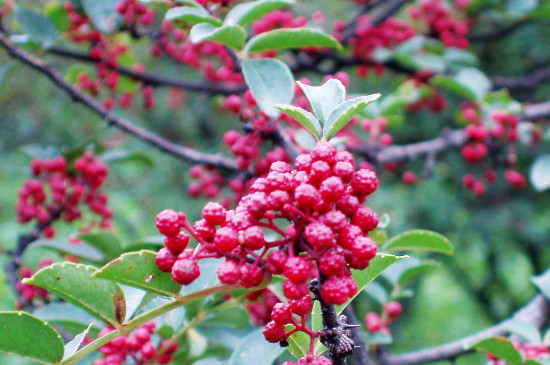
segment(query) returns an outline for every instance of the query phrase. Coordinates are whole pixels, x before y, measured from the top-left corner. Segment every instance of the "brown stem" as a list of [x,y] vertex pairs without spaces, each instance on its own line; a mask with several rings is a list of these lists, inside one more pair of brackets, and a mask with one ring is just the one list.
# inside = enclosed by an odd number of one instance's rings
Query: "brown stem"
[[[460,355],[471,351],[469,346],[484,339],[505,334],[503,323],[501,323],[474,334],[449,343],[399,355],[384,355],[381,362],[382,365],[412,365],[454,358]],[[540,293],[529,303],[514,314],[511,319],[532,323],[540,328],[547,320],[550,309],[550,304],[546,298]]]
[[234,171],[239,171],[235,161],[220,154],[206,154],[187,147],[176,144],[160,136],[134,124],[130,121],[117,115],[108,109],[95,99],[71,84],[48,63],[22,50],[9,41],[4,33],[0,33],[0,44],[5,48],[9,55],[21,61],[27,65],[45,75],[74,100],[80,102],[104,119],[108,124],[124,131],[165,152],[185,161],[219,167],[223,170]]

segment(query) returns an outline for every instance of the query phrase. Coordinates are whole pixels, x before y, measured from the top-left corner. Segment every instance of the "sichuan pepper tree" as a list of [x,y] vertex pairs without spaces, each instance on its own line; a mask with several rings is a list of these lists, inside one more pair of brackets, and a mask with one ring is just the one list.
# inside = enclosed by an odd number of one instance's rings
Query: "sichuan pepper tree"
[[[372,209],[370,200],[385,183],[378,178],[387,171],[407,185],[428,184],[440,154],[455,148],[460,151],[452,181],[469,191],[468,199],[514,192],[529,185],[518,161],[525,146],[535,149],[544,137],[550,106],[547,102],[529,104],[517,90],[535,91],[549,76],[544,67],[525,77],[488,77],[477,64],[475,41],[504,37],[532,21],[547,18],[547,4],[509,2],[503,6],[484,2],[431,0],[349,1],[349,19],[343,20],[313,8],[302,9],[291,0],[227,1],[74,1],[46,3],[42,9],[8,1],[0,2],[0,43],[9,56],[49,78],[62,91],[113,126],[177,159],[190,162],[188,196],[207,200],[204,204],[173,204],[159,212],[150,212],[148,221],[161,235],[125,245],[103,185],[111,169],[118,170],[117,162],[151,163],[146,155],[111,148],[119,141],[91,141],[55,152],[35,149],[29,166],[31,178],[22,184],[14,204],[19,224],[35,224],[7,254],[6,276],[17,295],[16,311],[0,312],[0,351],[47,364],[165,364],[172,363],[287,364],[414,364],[453,358],[474,349],[486,352],[489,363],[544,364],[548,357],[548,336],[539,333],[547,317],[548,301],[540,294],[508,320],[452,343],[398,355],[386,354],[384,346],[392,342],[392,324],[402,318],[402,301],[412,295],[411,281],[420,273],[441,265],[433,259],[454,251],[448,239],[436,232],[416,229],[388,238],[389,215]],[[207,107],[204,100],[213,99],[211,106],[241,122],[237,130],[224,130],[222,153],[210,153],[178,143],[169,131],[166,138],[152,131],[161,87],[170,87],[167,104],[173,116],[188,111],[182,105]],[[548,155],[538,148],[530,175],[532,185],[539,191],[549,188]],[[228,324],[243,315],[246,328],[237,326],[243,339],[228,341],[223,332],[208,332],[208,324]],[[39,246],[54,251],[56,259],[43,258],[35,268],[24,264],[25,254]],[[406,128],[405,120],[434,113],[437,123]],[[156,66],[171,62],[186,75],[157,73]],[[41,59],[55,56],[72,62],[62,71]],[[378,304],[368,311],[358,305],[361,295],[368,295]],[[533,279],[544,295],[548,295],[548,274]],[[69,224],[79,234],[63,237],[53,228]],[[136,110],[144,111],[147,128],[132,122]],[[486,29],[484,18],[495,15],[495,29]],[[190,103],[184,90],[203,94]],[[441,136],[429,138],[422,128],[435,129]],[[14,67],[10,62],[0,70],[0,79]],[[442,259],[443,266],[454,267],[449,259]],[[449,130],[450,118],[460,127]],[[418,250],[436,254],[431,259]],[[416,254],[398,256],[393,251]],[[422,168],[413,161],[425,160]]]

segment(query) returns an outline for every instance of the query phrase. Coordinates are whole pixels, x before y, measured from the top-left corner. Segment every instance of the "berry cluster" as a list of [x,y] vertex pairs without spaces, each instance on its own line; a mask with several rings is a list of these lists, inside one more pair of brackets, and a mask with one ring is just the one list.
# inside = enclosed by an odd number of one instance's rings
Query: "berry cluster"
[[[210,202],[202,210],[202,219],[190,226],[184,214],[169,210],[161,211],[157,217],[157,230],[166,237],[165,246],[157,254],[156,263],[161,270],[171,273],[174,280],[184,286],[192,282],[200,275],[198,259],[223,256],[226,260],[217,269],[218,278],[222,283],[230,285],[236,284],[249,288],[260,285],[266,273],[286,276],[282,289],[290,304],[275,304],[264,333],[269,342],[285,341],[295,331],[302,331],[313,337],[320,336],[303,325],[313,305],[308,290],[308,280],[321,277],[320,299],[327,305],[342,304],[357,293],[357,286],[351,275],[350,268],[365,269],[377,251],[377,245],[367,234],[378,226],[378,216],[369,208],[361,204],[378,188],[378,179],[373,171],[365,169],[356,170],[354,156],[347,151],[338,151],[330,143],[319,143],[311,153],[297,156],[294,171],[288,163],[280,161],[272,163],[268,175],[255,180],[250,187],[250,193],[240,200],[235,210],[226,210],[221,204]],[[199,242],[197,249],[187,248],[190,234]],[[279,237],[270,241],[266,241],[265,230],[272,230]],[[287,333],[284,324],[293,324],[295,328]],[[301,322],[296,321],[295,315],[301,317]]]
[[496,172],[485,162],[490,154],[490,148],[495,142],[500,142],[508,146],[508,151],[506,155],[497,157],[497,162],[501,163],[509,169],[504,172],[505,180],[513,187],[519,189],[524,187],[527,183],[526,179],[520,173],[515,170],[515,166],[516,156],[514,152],[514,145],[519,138],[518,126],[520,121],[519,116],[503,110],[494,110],[490,115],[490,120],[486,121],[481,117],[481,114],[476,105],[470,104],[464,104],[461,106],[462,114],[462,118],[470,124],[466,127],[466,131],[469,141],[462,149],[461,153],[465,161],[472,165],[480,165],[484,170],[484,174],[482,178],[477,178],[472,174],[468,174],[463,177],[463,185],[468,189],[478,196],[485,194],[486,188],[484,181],[490,184],[494,184],[497,177]]
[[[152,339],[155,329],[155,325],[152,321],[146,323],[139,327],[130,334],[119,337],[102,346],[100,350],[105,357],[94,361],[94,365],[120,365],[126,362],[127,358],[132,359],[136,365],[142,365],[154,363],[161,364],[167,364],[171,362],[174,354],[178,348],[178,343],[165,340],[161,341],[159,345],[155,346]],[[116,329],[112,327],[107,327],[99,333],[98,337],[102,337]]]
[[[31,303],[36,299],[46,301],[48,301],[49,297],[49,292],[42,288],[29,284],[25,284],[20,281],[18,281],[15,288],[26,302]],[[30,267],[21,267],[19,271],[20,279],[29,278],[34,274]],[[36,271],[53,264],[53,260],[49,259],[41,259],[37,267]],[[23,308],[23,303],[16,303],[16,307]]]
[[[350,39],[349,43],[352,48],[352,55],[357,58],[364,60],[365,64],[359,66],[357,71],[359,76],[363,77],[367,75],[370,68],[374,67],[376,73],[381,74],[384,70],[383,65],[372,60],[372,53],[379,47],[392,48],[409,39],[415,35],[414,29],[406,23],[398,19],[392,17],[377,26],[373,26],[368,15],[362,15],[356,20],[354,37]],[[338,19],[333,25],[334,32],[333,33],[334,37],[341,40],[345,29],[345,23]]]
[[123,15],[124,21],[128,24],[136,24],[134,23],[142,24],[146,26],[150,26],[154,20],[154,11],[146,6],[145,4],[136,0],[123,0],[118,2],[115,9],[119,13]]
[[76,159],[73,167],[68,167],[65,158],[60,156],[46,160],[34,159],[31,164],[31,171],[35,178],[25,181],[18,193],[19,198],[16,205],[17,218],[20,223],[27,223],[35,219],[40,224],[45,226],[43,232],[46,237],[52,237],[54,232],[50,224],[60,216],[68,223],[82,216],[81,206],[82,202],[101,219],[100,226],[104,228],[110,227],[110,220],[113,212],[107,207],[108,195],[100,190],[107,176],[108,170],[106,165],[90,152],[85,152],[82,157]]
[[[543,343],[526,343],[522,344],[517,341],[512,341],[515,348],[522,355],[525,360],[531,359],[532,360],[538,360],[544,356],[546,357],[550,354],[548,346]],[[487,357],[490,365],[504,365],[507,363],[503,360],[502,360],[490,353],[487,353]]]
[[[470,27],[466,21],[462,21],[454,18],[450,7],[443,0],[421,0],[419,6],[410,6],[408,9],[409,15],[416,20],[420,19],[426,22],[430,29],[430,32],[435,33],[447,47],[457,47],[465,49],[469,46],[469,42],[467,36]],[[463,3],[459,5],[469,5]]]
[[402,312],[402,307],[400,303],[395,301],[387,302],[384,307],[382,316],[375,312],[370,312],[366,314],[365,319],[365,324],[368,332],[373,333],[381,332],[382,333],[390,333],[388,325],[397,320]]
[[158,57],[164,53],[179,63],[191,66],[196,69],[202,68],[204,76],[208,81],[215,82],[221,82],[231,84],[242,84],[243,78],[241,72],[235,72],[235,61],[227,49],[222,44],[218,43],[205,41],[198,44],[193,44],[188,36],[188,27],[184,24],[179,24],[177,20],[173,23],[166,20],[162,22],[160,29],[160,34],[151,48],[151,54]]

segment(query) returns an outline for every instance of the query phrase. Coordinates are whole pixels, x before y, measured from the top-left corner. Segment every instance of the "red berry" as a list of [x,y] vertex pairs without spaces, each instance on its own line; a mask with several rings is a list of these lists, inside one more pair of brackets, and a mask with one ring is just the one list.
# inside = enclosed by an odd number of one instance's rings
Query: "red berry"
[[306,283],[304,282],[305,283],[296,284],[290,280],[285,280],[283,284],[283,294],[289,299],[299,299],[306,295],[308,291],[308,287]]
[[395,301],[392,301],[387,303],[384,307],[384,311],[387,313],[390,318],[394,319],[398,317],[402,312],[402,307],[400,303]]
[[158,266],[161,271],[165,272],[169,272],[171,271],[173,266],[177,259],[177,258],[171,251],[164,247],[157,252],[155,260],[156,265]]
[[346,262],[344,257],[340,254],[333,250],[331,250],[320,256],[318,263],[319,265],[319,270],[326,276],[337,276],[341,274],[346,268]]
[[250,264],[246,264],[241,266],[240,271],[240,283],[243,287],[248,288],[255,287],[261,284],[263,277],[263,272],[258,266]]
[[221,283],[231,285],[237,283],[240,275],[239,266],[236,262],[231,260],[226,260],[228,261],[223,262],[218,266],[217,271],[217,275]]
[[213,202],[208,202],[204,207],[202,211],[202,216],[208,224],[213,225],[223,225],[226,220],[226,210],[221,204]]
[[184,232],[180,232],[175,236],[169,236],[165,237],[164,242],[165,246],[175,255],[179,255],[187,246],[191,238]]
[[246,247],[252,250],[257,250],[263,248],[265,244],[264,234],[261,228],[257,226],[253,226],[245,230],[243,235],[244,237],[244,243]]
[[361,260],[369,260],[375,257],[377,250],[377,245],[371,238],[361,236],[356,238],[352,245],[352,249],[354,256]]
[[278,324],[274,321],[270,321],[266,326],[264,330],[263,331],[264,336],[266,340],[267,341],[271,343],[275,343],[279,342],[285,338],[286,332],[285,327],[279,324]]
[[194,281],[200,274],[199,266],[195,260],[189,259],[178,259],[174,264],[171,271],[172,278],[177,282],[182,285],[187,285]]
[[224,252],[230,252],[238,246],[238,236],[237,231],[232,228],[228,227],[221,227],[216,233],[214,240],[214,244],[219,251]]
[[306,315],[310,313],[313,307],[313,303],[310,296],[305,294],[302,298],[298,299],[290,299],[289,302],[289,306],[292,312],[300,316]]
[[156,226],[160,233],[167,236],[176,236],[180,231],[180,226],[178,213],[173,210],[166,209],[162,211],[157,215],[156,222]]
[[284,268],[284,275],[293,282],[298,284],[306,282],[310,275],[310,263],[301,257],[291,257],[286,261]]
[[282,273],[284,269],[284,266],[288,258],[287,254],[283,251],[278,250],[276,251],[271,251],[268,256],[266,260],[265,266],[266,270],[273,274],[277,275]]
[[355,173],[353,180],[351,182],[351,186],[355,195],[360,196],[365,196],[370,194],[374,192],[378,188],[379,182],[375,172],[370,170],[365,169],[361,169]]
[[304,236],[311,245],[317,249],[321,249],[329,247],[333,245],[334,239],[334,234],[332,230],[327,226],[321,223],[312,223],[305,227]]
[[378,225],[378,216],[371,208],[364,206],[360,206],[356,211],[353,216],[351,223],[358,226],[365,232],[374,230]]
[[368,332],[375,333],[379,331],[383,328],[384,324],[383,324],[382,320],[378,314],[374,312],[368,312],[365,318],[365,322],[367,329]]
[[281,303],[277,303],[273,308],[271,314],[271,319],[277,323],[277,324],[284,325],[290,323],[290,322],[292,318],[292,313],[290,308],[287,304]]

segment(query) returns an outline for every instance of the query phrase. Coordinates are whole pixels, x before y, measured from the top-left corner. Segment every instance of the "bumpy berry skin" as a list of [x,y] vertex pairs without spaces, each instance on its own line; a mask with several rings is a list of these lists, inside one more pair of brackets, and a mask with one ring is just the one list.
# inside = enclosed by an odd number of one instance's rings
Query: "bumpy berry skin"
[[243,235],[244,241],[245,246],[253,250],[257,250],[263,248],[265,244],[264,235],[262,229],[256,226],[254,226],[245,230]]
[[156,255],[155,262],[161,271],[165,272],[169,272],[171,271],[173,266],[177,259],[177,256],[176,256],[170,251],[166,248],[161,248],[157,253]]
[[175,236],[167,236],[164,240],[165,247],[169,250],[175,255],[179,255],[187,246],[191,238],[184,232],[180,232]]
[[212,225],[221,225],[225,223],[226,217],[226,211],[224,207],[218,203],[210,202],[205,205],[202,211],[202,216],[205,220],[207,222]]
[[166,236],[176,236],[180,231],[180,226],[178,213],[173,210],[166,209],[162,211],[157,215],[156,226],[160,233]]
[[241,265],[240,272],[240,283],[243,287],[248,288],[254,287],[260,285],[263,279],[263,271],[257,266],[249,264]]
[[318,249],[321,249],[331,247],[333,243],[334,239],[334,234],[332,230],[327,226],[323,224],[319,223],[312,223],[307,226],[305,230],[304,235],[309,244]]
[[299,299],[306,295],[308,291],[308,287],[306,283],[296,284],[290,280],[286,280],[283,284],[283,293],[287,298],[292,299]]
[[273,308],[272,312],[271,313],[271,319],[278,324],[283,325],[290,323],[290,322],[292,318],[292,312],[289,306],[283,303],[277,303]]
[[305,357],[303,357],[298,361],[298,365],[332,365],[332,361],[329,359],[323,356],[315,356],[309,355]]
[[221,283],[231,285],[237,283],[239,279],[240,275],[239,266],[236,262],[231,260],[227,260],[219,265],[217,269],[217,275]]
[[310,273],[310,269],[311,267],[308,261],[300,257],[292,257],[287,260],[284,267],[284,275],[293,282],[297,284],[305,283],[309,277]]
[[377,250],[377,246],[375,242],[371,239],[367,237],[361,237],[356,238],[352,245],[352,250],[355,256],[360,260],[365,260],[365,259],[369,260],[375,257]]
[[378,225],[378,215],[368,207],[362,206],[357,209],[352,218],[351,223],[358,226],[365,232],[374,230]]
[[354,177],[351,183],[351,186],[355,195],[360,196],[366,196],[371,194],[378,188],[379,182],[375,172],[365,169],[361,169],[355,173]]
[[178,283],[182,285],[187,285],[194,281],[200,274],[200,270],[198,265],[196,261],[189,259],[178,259],[174,264],[171,271],[172,278]]
[[324,303],[329,305],[333,304],[340,305],[344,303],[357,292],[357,287],[354,281],[351,277],[335,277],[330,278],[324,282],[321,288],[321,297]]
[[283,251],[278,250],[270,252],[266,260],[266,270],[273,274],[277,275],[283,273],[285,264],[289,256]]
[[214,240],[214,244],[219,251],[226,252],[230,252],[238,246],[238,238],[237,231],[229,227],[221,227],[216,233]]
[[273,343],[277,343],[284,339],[286,334],[286,332],[284,326],[276,323],[275,321],[270,321],[266,326],[263,332],[265,338],[268,342]]
[[310,296],[306,295],[299,299],[290,299],[289,302],[289,306],[292,312],[292,313],[296,314],[300,316],[310,313],[313,307],[313,303]]

